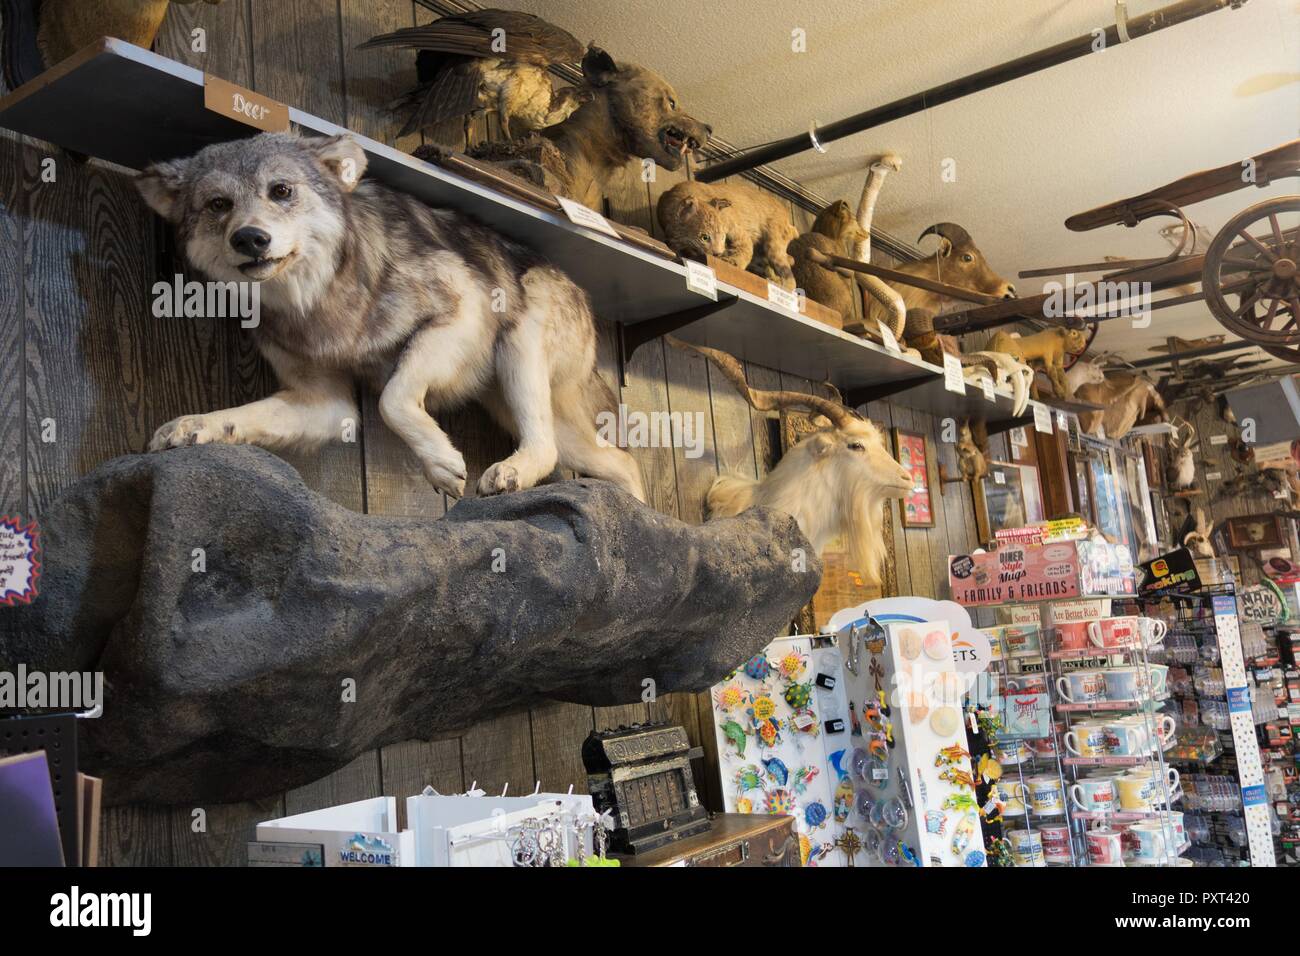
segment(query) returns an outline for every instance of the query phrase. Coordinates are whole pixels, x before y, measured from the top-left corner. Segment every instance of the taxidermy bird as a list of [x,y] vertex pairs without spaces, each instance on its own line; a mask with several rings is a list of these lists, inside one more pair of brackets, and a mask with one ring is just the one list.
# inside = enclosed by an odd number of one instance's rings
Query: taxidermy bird
[[[3,76],[10,90],[18,87],[102,36],[112,36],[145,48],[151,46],[169,6],[168,0],[22,0],[0,0],[0,48],[3,52]],[[171,0],[178,3],[193,4],[198,0]],[[222,0],[203,0],[213,6]]]
[[416,49],[418,86],[393,103],[394,110],[411,112],[399,135],[406,135],[458,117],[468,121],[477,110],[496,109],[506,138],[559,124],[593,96],[590,91],[579,87],[553,88],[548,70],[552,65],[580,61],[585,50],[574,36],[534,15],[499,9],[484,9],[443,17],[429,23],[374,37],[361,45],[360,49],[395,46]]

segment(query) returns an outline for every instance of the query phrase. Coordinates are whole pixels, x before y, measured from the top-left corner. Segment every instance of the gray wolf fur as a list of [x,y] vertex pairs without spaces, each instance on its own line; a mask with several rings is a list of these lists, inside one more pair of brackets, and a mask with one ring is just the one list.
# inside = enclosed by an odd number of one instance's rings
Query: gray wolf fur
[[477,486],[482,496],[532,487],[561,464],[582,474],[612,480],[643,501],[641,475],[630,454],[597,441],[596,415],[615,406],[614,397],[595,371],[595,330],[588,297],[577,285],[528,249],[454,210],[432,208],[362,176],[367,161],[363,150],[348,137],[304,138],[289,134],[262,134],[250,139],[212,145],[189,158],[155,164],[142,172],[136,183],[150,207],[175,225],[188,262],[214,281],[260,281],[261,318],[252,335],[277,375],[282,390],[247,405],[179,418],[157,429],[150,450],[207,442],[252,443],[272,448],[315,446],[340,437],[359,417],[354,395],[357,380],[377,390],[383,421],[411,448],[433,486],[454,496],[464,494],[466,461],[428,412],[477,400],[519,440],[515,453],[486,469]]

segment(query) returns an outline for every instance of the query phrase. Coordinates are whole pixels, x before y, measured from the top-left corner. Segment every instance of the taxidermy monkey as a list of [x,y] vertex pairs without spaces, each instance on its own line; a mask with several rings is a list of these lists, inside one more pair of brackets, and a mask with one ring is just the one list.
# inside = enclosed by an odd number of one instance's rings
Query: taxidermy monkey
[[799,234],[790,221],[789,208],[773,196],[745,183],[710,184],[687,181],[678,184],[661,196],[657,206],[657,216],[669,246],[678,254],[698,256],[702,250],[739,268],[750,270],[789,291],[796,288],[792,259],[787,249]]
[[1015,336],[1006,332],[995,333],[986,350],[1005,353],[1025,364],[1039,364],[1050,380],[1057,396],[1063,398],[1071,397],[1066,383],[1063,364],[1066,353],[1075,354],[1082,352],[1088,346],[1084,331],[1056,326],[1028,336]]
[[861,227],[847,202],[840,200],[828,205],[818,214],[810,232],[800,235],[789,244],[787,251],[794,261],[793,269],[796,285],[809,298],[836,311],[846,320],[854,315],[855,284],[853,272],[828,268],[808,259],[808,251],[814,249],[826,255],[847,255],[846,242],[857,243],[870,237]]
[[446,120],[470,116],[481,109],[496,109],[505,138],[559,124],[594,96],[591,90],[580,87],[553,88],[548,69],[553,65],[580,61],[585,47],[566,31],[532,14],[498,9],[486,9],[445,16],[424,25],[409,27],[370,39],[358,48],[401,47],[418,49],[416,64],[419,85],[392,104],[395,109],[411,113],[398,136],[435,127]]
[[[116,37],[146,49],[151,46],[167,12],[169,0],[29,0],[25,4],[7,3],[3,6],[2,41],[5,80],[10,89],[14,89],[103,36]],[[193,4],[197,0],[171,0],[186,5]],[[222,0],[203,0],[210,5],[217,5]]]

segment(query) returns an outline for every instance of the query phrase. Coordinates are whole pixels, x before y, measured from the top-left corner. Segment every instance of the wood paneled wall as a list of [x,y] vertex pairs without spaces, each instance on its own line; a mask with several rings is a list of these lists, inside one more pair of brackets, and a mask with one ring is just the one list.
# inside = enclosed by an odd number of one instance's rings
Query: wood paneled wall
[[[83,164],[44,143],[0,135],[0,513],[36,516],[72,481],[107,459],[142,450],[155,427],[175,416],[253,400],[274,388],[268,369],[233,323],[153,318],[149,308],[152,283],[179,270],[161,224],[139,199],[127,173],[96,162]],[[406,797],[429,784],[446,793],[477,785],[491,792],[585,788],[578,747],[589,730],[652,718],[679,721],[713,758],[713,767],[697,766],[708,804],[721,807],[708,702],[701,696],[677,693],[648,704],[596,708],[558,703],[486,722],[453,737],[394,745],[364,755],[322,781],[251,803],[201,807],[125,807],[107,812],[103,859],[105,865],[240,864],[255,821],[380,794]],[[392,144],[396,127],[382,106],[413,81],[413,57],[394,51],[355,51],[356,44],[373,34],[432,18],[409,0],[230,0],[219,6],[173,5],[157,42],[159,52]],[[706,450],[698,459],[670,449],[636,449],[654,507],[689,522],[701,522],[704,492],[720,470],[762,475],[777,454],[771,428],[703,360],[653,342],[641,348],[623,370],[622,400],[634,409],[704,412]],[[351,509],[379,514],[441,516],[449,503],[427,485],[406,449],[380,422],[373,398],[363,399],[362,441],[288,458],[311,486]],[[968,488],[958,483],[936,491],[936,527],[903,531],[894,518],[899,592],[939,597],[946,554],[970,548],[976,532]],[[442,421],[470,464],[470,489],[483,468],[504,455],[509,440],[477,409],[466,409]],[[662,174],[654,184],[631,178],[608,198],[612,216],[658,233],[652,210],[659,195],[681,176]],[[910,428],[937,438],[937,424],[924,414],[878,402],[866,410],[881,426]],[[752,366],[747,373],[758,387],[813,389],[813,383]],[[615,328],[602,327],[601,369],[613,387],[619,383]],[[954,450],[939,445],[938,458],[955,474]],[[42,163],[53,158],[56,180],[42,181]],[[195,52],[195,29],[205,30],[206,52]],[[791,212],[802,229],[812,218]]]

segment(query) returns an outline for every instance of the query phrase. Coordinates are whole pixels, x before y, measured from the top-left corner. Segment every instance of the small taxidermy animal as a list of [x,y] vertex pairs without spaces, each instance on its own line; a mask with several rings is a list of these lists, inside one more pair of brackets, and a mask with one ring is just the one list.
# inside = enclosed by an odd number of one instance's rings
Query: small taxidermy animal
[[747,269],[790,291],[796,288],[792,259],[787,249],[799,235],[790,220],[789,209],[774,196],[746,183],[710,184],[687,181],[674,186],[660,197],[657,207],[657,218],[664,231],[667,243],[677,254],[695,257],[710,254],[741,269]]
[[1166,479],[1170,487],[1175,491],[1191,489],[1195,479],[1196,431],[1191,424],[1181,419],[1176,419],[1173,423],[1176,432],[1169,438]]
[[958,468],[962,478],[969,481],[979,481],[988,475],[988,434],[984,423],[967,419],[962,421],[958,435],[957,452]]
[[1078,387],[1075,394],[1081,400],[1104,406],[1102,410],[1085,412],[1079,415],[1081,428],[1089,434],[1098,435],[1103,429],[1106,437],[1115,440],[1123,439],[1136,425],[1165,421],[1167,416],[1165,403],[1154,384],[1143,375],[1120,370],[1106,372],[1101,383],[1086,383]]
[[1008,354],[1022,363],[1039,365],[1049,378],[1058,397],[1071,398],[1065,379],[1063,365],[1065,354],[1080,354],[1087,346],[1087,338],[1082,330],[1056,326],[1027,336],[1016,336],[1004,331],[996,333],[987,345],[987,350]]
[[259,350],[273,368],[281,389],[268,398],[225,410],[183,416],[158,428],[149,445],[154,451],[202,443],[258,444],[271,448],[319,446],[346,434],[347,422],[360,420],[355,394],[357,380],[376,390],[381,419],[410,448],[430,483],[447,494],[463,495],[467,472],[465,460],[429,412],[477,400],[519,441],[517,451],[488,468],[477,483],[480,495],[527,489],[552,473],[557,463],[583,474],[614,481],[640,500],[645,498],[638,466],[626,451],[598,439],[597,414],[614,411],[616,400],[596,371],[596,334],[589,300],[583,289],[532,251],[453,209],[433,208],[372,180],[361,180],[368,156],[347,136],[312,138],[266,133],[206,147],[192,157],[154,164],[141,172],[136,184],[152,209],[175,225],[186,259],[215,282],[259,282],[261,322],[252,332]]
[[812,261],[808,256],[810,249],[826,255],[848,256],[851,246],[845,245],[868,239],[868,235],[860,226],[848,202],[840,200],[830,204],[819,213],[810,231],[799,236],[790,243],[787,250],[793,261],[793,271],[796,285],[809,298],[837,312],[846,320],[854,315],[854,303],[856,296],[856,284],[851,272],[826,267]]
[[[3,53],[3,73],[6,84],[12,90],[33,79],[47,68],[65,59],[102,36],[116,37],[146,49],[151,46],[167,12],[169,0],[8,0],[1,7],[4,16],[0,20],[0,49]],[[193,4],[197,0],[171,0],[184,5]],[[211,6],[222,0],[203,0]]]
[[370,39],[358,48],[400,47],[417,49],[417,86],[393,104],[394,109],[410,114],[398,135],[402,136],[486,109],[496,109],[506,138],[561,123],[594,95],[584,87],[553,88],[548,69],[555,64],[579,62],[585,50],[580,42],[566,31],[532,14],[500,9],[486,9],[445,16],[424,25],[409,27]]
[[1194,557],[1207,558],[1212,558],[1216,556],[1212,541],[1213,523],[1207,522],[1202,508],[1196,507],[1194,520],[1190,512],[1181,529],[1178,538],[1182,545],[1188,549]]

